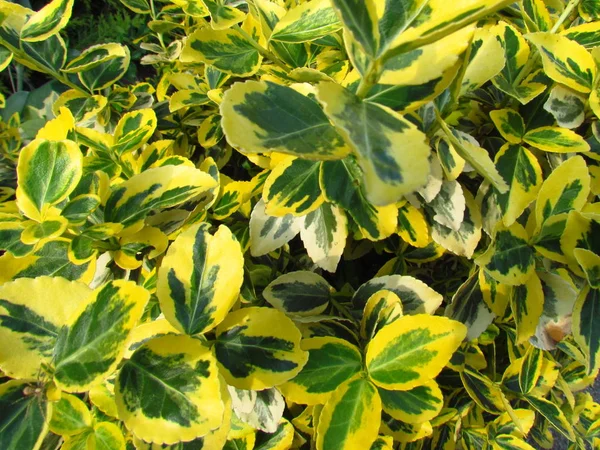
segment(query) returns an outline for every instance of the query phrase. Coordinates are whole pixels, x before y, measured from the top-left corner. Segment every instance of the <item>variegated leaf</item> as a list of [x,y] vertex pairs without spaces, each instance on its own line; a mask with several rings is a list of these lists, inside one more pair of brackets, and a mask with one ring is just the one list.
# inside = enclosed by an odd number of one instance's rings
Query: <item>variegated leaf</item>
[[128,46],[121,46],[120,51],[113,54],[111,58],[101,60],[92,66],[77,72],[77,77],[81,83],[91,92],[98,91],[113,85],[125,75],[129,67],[131,58],[130,52]]
[[[70,61],[62,71],[68,73],[77,73],[92,69],[115,58],[125,58],[127,55],[125,47],[116,43],[95,45],[87,48],[79,55]],[[56,109],[59,107],[55,104],[52,108]],[[72,95],[78,91],[71,91]]]
[[237,299],[243,279],[243,258],[240,245],[227,227],[221,226],[213,235],[209,234],[207,227],[201,223],[189,228],[177,237],[170,247],[158,271],[157,292],[163,314],[178,330],[191,335],[204,333],[216,327],[225,317]]
[[49,429],[54,433],[63,436],[71,436],[82,432],[91,427],[92,423],[92,416],[86,404],[74,395],[66,394],[62,394],[60,400],[53,404],[52,415],[49,425]]
[[502,109],[500,110],[495,110],[490,112],[490,117],[500,133],[509,143],[516,144],[520,144],[525,133],[525,124],[523,119],[519,113],[511,109]]
[[506,62],[505,58],[499,58],[498,55],[503,53],[502,44],[498,38],[498,34],[501,29],[501,26],[488,27],[480,27],[475,30],[471,44],[469,59],[461,84],[460,95],[462,96],[480,87],[485,83],[497,75],[503,69]]
[[[52,207],[67,198],[70,193],[74,190],[82,175],[83,158],[79,147],[75,142],[67,140],[59,141],[51,141],[44,139],[36,139],[20,150],[17,172],[18,178],[17,203],[22,212],[33,220],[40,221],[49,213]],[[39,182],[44,179],[44,183]]]
[[278,430],[280,422],[282,418],[285,406],[285,402],[283,397],[276,388],[272,388],[256,392],[254,400],[250,409],[246,411],[236,410],[236,414],[239,419],[256,429],[269,433],[274,433]]
[[300,236],[308,255],[317,266],[332,273],[335,272],[344,250],[348,233],[348,221],[345,214],[341,208],[329,202],[323,202],[315,211],[311,212],[304,217],[304,221],[300,230]]
[[464,256],[471,258],[481,238],[482,222],[482,214],[471,193],[467,190],[463,190],[465,204],[464,217],[457,231],[445,226],[434,220],[430,219],[431,233],[433,241],[443,248],[457,255]]
[[345,340],[334,337],[312,337],[301,341],[301,348],[308,352],[308,361],[299,373],[291,380],[278,387],[288,400],[301,404],[324,404],[338,387],[358,374],[362,366],[362,357],[358,348]]
[[362,101],[349,91],[334,83],[319,83],[317,94],[320,102],[324,105],[325,112],[353,149],[362,170],[366,196],[369,201],[375,205],[386,205],[399,201],[403,195],[411,192],[425,184],[429,170],[429,147],[425,142],[425,135],[395,112],[385,107]]
[[[278,27],[278,23],[286,16],[288,11],[282,6],[269,0],[255,0],[252,5],[256,10],[256,15],[260,21],[262,34],[268,39],[272,36],[272,32]],[[284,62],[292,67],[296,67],[300,68],[305,66],[308,59],[308,53],[304,44],[298,43],[297,44],[278,41],[274,40],[270,40],[269,45],[273,50]],[[293,34],[284,34],[283,38],[297,39],[302,31],[295,28],[296,18],[294,22],[290,22],[278,28],[283,32],[289,31]],[[320,21],[320,17],[312,17]],[[302,17],[297,19],[302,22]],[[291,14],[288,19],[292,17]]]
[[505,410],[503,399],[503,394],[499,386],[493,382],[486,376],[472,370],[465,368],[460,374],[461,380],[465,389],[469,395],[475,402],[479,406],[484,410],[490,413],[498,415]]
[[572,26],[560,32],[560,34],[571,40],[576,42],[588,49],[596,48],[600,43],[600,25],[597,20],[589,23],[584,23],[576,26]]
[[382,73],[378,83],[386,85],[406,85],[417,86],[439,78],[459,61],[459,56],[466,50],[473,36],[475,26],[468,26],[428,45],[419,48],[399,55],[386,61],[381,69]]
[[255,205],[250,218],[250,251],[253,256],[261,256],[271,252],[279,248],[284,245],[292,239],[299,233],[302,221],[302,218],[297,218],[289,214],[282,217],[276,217],[268,215],[265,210],[265,204],[262,199]]
[[195,168],[183,165],[178,166],[169,165],[146,170],[124,182],[114,186],[105,206],[105,218],[106,222],[118,223],[127,228],[139,230],[139,226],[148,214],[154,210],[175,206],[193,198],[215,186],[216,182],[210,175]]
[[433,379],[424,384],[405,391],[386,390],[382,388],[378,389],[384,411],[396,420],[413,424],[419,424],[432,419],[438,415],[442,408],[444,402],[442,393],[438,385]]
[[584,96],[562,85],[557,85],[552,88],[547,101],[544,104],[544,109],[552,114],[559,126],[569,129],[574,129],[580,126],[583,122],[585,118],[584,112],[586,100]]
[[419,441],[433,434],[433,429],[430,421],[427,421],[416,424],[411,424],[397,420],[390,416],[385,411],[382,415],[381,426],[381,431],[388,435],[393,437],[394,441],[398,441],[408,447],[411,443]]
[[303,216],[314,211],[325,201],[319,183],[319,176],[321,163],[298,158],[290,157],[277,164],[265,181],[263,195],[266,205],[266,212],[271,215],[280,217],[289,214],[296,216]]
[[361,321],[360,333],[362,338],[368,341],[374,337],[380,329],[396,320],[403,315],[403,309],[401,300],[395,293],[384,289],[377,292],[370,296],[366,304]]
[[404,241],[415,247],[422,248],[427,246],[431,241],[429,226],[422,211],[407,203],[398,209],[398,224],[397,233]]
[[251,42],[234,29],[215,30],[210,28],[201,28],[189,36],[180,56],[180,60],[185,63],[203,62],[211,65],[223,72],[231,75],[244,77],[252,75],[259,69],[262,61],[262,56]]
[[600,334],[596,324],[596,312],[600,305],[600,290],[586,286],[581,291],[575,303],[573,311],[573,334],[576,341],[584,352],[587,362],[586,367],[588,375],[593,375],[597,370],[600,365]]
[[344,208],[359,227],[362,233],[369,239],[374,241],[383,239],[394,233],[397,225],[397,208],[393,205],[377,207],[368,201],[360,182],[360,169],[353,160],[347,158],[341,161],[327,161],[322,164],[320,177],[320,181],[326,200]]
[[563,153],[584,152],[588,152],[590,148],[589,144],[579,135],[573,131],[565,128],[547,126],[534,129],[529,131],[523,136],[523,140],[530,145],[539,149],[549,152]]
[[298,374],[307,361],[308,353],[300,349],[300,332],[293,323],[284,313],[271,308],[251,307],[230,313],[217,328],[217,339],[214,347],[220,371],[227,383],[241,389],[265,389],[284,383]]
[[[230,145],[247,153],[263,153],[273,151],[290,154],[308,159],[339,159],[347,155],[349,150],[316,101],[291,88],[268,82],[246,81],[248,82],[235,84],[225,93],[220,109],[222,117],[222,127]],[[284,121],[280,118],[285,116],[289,119]]]
[[495,163],[498,170],[510,188],[508,192],[504,193],[496,192],[496,198],[503,214],[503,221],[506,226],[510,226],[520,217],[523,212],[536,198],[542,184],[542,170],[538,161],[531,151],[520,145],[515,145],[507,144],[500,149],[496,157]]
[[116,400],[120,418],[136,436],[149,442],[160,444],[171,444],[207,435],[210,431],[220,426],[223,419],[224,408],[215,358],[210,349],[199,340],[183,335],[168,335],[152,339],[136,350],[132,357],[124,363],[117,377],[115,388]]
[[487,329],[494,319],[494,314],[491,312],[483,298],[484,295],[479,282],[479,274],[475,272],[460,286],[452,298],[452,303],[445,309],[445,316],[462,323],[466,325],[468,330],[467,335],[467,340],[472,340],[477,338]]
[[345,31],[350,34],[355,41],[358,42],[364,52],[370,56],[374,56],[377,52],[379,44],[379,30],[377,20],[377,14],[374,0],[332,0],[332,4],[344,25]]
[[53,350],[61,328],[70,324],[71,319],[77,308],[87,300],[92,291],[84,284],[70,281],[59,277],[53,278],[45,276],[34,278],[23,278],[4,284],[0,287],[0,338],[4,344],[0,348],[0,367],[5,374],[14,378],[33,379],[38,376],[41,366],[51,362]]
[[21,30],[20,38],[24,41],[31,42],[37,42],[42,41],[60,32],[67,24],[71,16],[74,0],[53,0],[44,6],[44,7],[28,18]]
[[150,295],[146,290],[130,281],[116,280],[107,283],[94,291],[87,301],[77,307],[69,324],[62,326],[58,335],[53,357],[54,373],[54,380],[60,388],[68,392],[81,392],[102,381],[114,371],[124,354],[126,342],[130,332],[140,318]]
[[512,226],[506,227],[500,224],[496,227],[495,234],[493,242],[484,254],[477,258],[476,263],[486,269],[487,273],[499,282],[513,286],[525,283],[533,273],[535,265],[533,248],[529,244],[529,237],[525,229],[516,221]]
[[381,407],[381,402],[376,388],[371,382],[364,378],[356,378],[340,385],[324,406],[319,418],[316,437],[316,450],[350,450],[369,449],[377,437],[380,423]]
[[593,81],[597,71],[595,62],[591,54],[581,45],[561,35],[552,34],[548,32],[529,33],[526,38],[537,47],[540,53],[544,67],[545,74],[556,82],[564,84],[578,92],[589,93],[593,86]]
[[293,425],[285,419],[282,419],[274,433],[261,436],[256,440],[254,450],[285,450],[291,448],[295,437],[295,430]]
[[376,385],[385,389],[398,390],[407,390],[423,384],[437,375],[448,362],[466,335],[467,329],[463,324],[442,317],[418,314],[414,315],[403,316],[381,330],[371,341],[368,346],[366,356],[366,365],[370,378]]
[[323,313],[329,304],[330,297],[333,292],[333,288],[329,285],[325,279],[315,273],[304,271],[298,271],[294,272],[289,272],[277,278],[268,285],[263,292],[264,298],[273,306],[283,312],[290,315],[308,316],[317,315]]
[[567,212],[574,209],[580,211],[585,203],[590,190],[590,178],[585,161],[581,156],[574,156],[565,161],[553,171],[545,180],[539,192],[535,208],[536,230],[535,234],[540,231],[547,220],[551,216]]
[[522,393],[527,394],[535,387],[542,371],[543,363],[543,355],[542,351],[532,345],[531,345],[524,356],[519,375],[519,385]]
[[504,48],[506,63],[500,74],[492,79],[493,84],[499,89],[512,97],[517,99],[521,104],[526,104],[544,91],[546,87],[544,84],[530,81],[528,76],[523,82],[518,83],[521,73],[525,66],[530,56],[530,48],[526,40],[516,28],[504,22],[500,22],[499,38]]
[[69,258],[69,240],[60,238],[42,244],[39,248],[23,257],[18,258],[9,253],[0,256],[0,284],[19,278],[35,278],[41,276],[51,276],[62,277],[72,281],[80,281],[84,283],[89,283],[93,280],[96,264],[95,260],[84,262],[80,265],[76,265],[71,262]]
[[581,269],[588,279],[589,284],[595,288],[598,284],[598,261],[597,256],[600,251],[600,246],[596,240],[597,230],[600,229],[600,216],[593,214],[583,214],[575,210],[571,210],[568,214],[565,227],[568,231],[563,233],[560,239],[560,246],[567,262],[573,272],[578,273]]
[[455,129],[451,130],[452,135],[448,137],[457,153],[471,165],[480,175],[491,183],[498,191],[502,193],[508,190],[506,183],[498,171],[486,150],[479,146],[478,142],[472,136]]
[[215,30],[225,30],[243,21],[246,15],[243,11],[232,6],[227,5],[220,0],[202,0],[209,12],[211,19],[210,25]]
[[417,5],[423,5],[411,26],[399,33],[390,45],[393,52],[400,53],[407,47],[421,41],[429,42],[433,37],[444,36],[471,23],[475,22],[481,17],[485,16],[509,3],[496,0],[461,0],[452,4],[439,0],[430,0],[425,8],[425,3],[418,2]]
[[114,144],[112,148],[117,154],[122,155],[127,152],[132,152],[143,146],[150,138],[154,133],[157,123],[157,119],[154,110],[150,109],[142,109],[127,113],[121,117],[114,131]]
[[516,339],[518,345],[525,342],[534,335],[539,320],[542,314],[544,306],[544,294],[540,280],[535,271],[523,284],[513,287],[512,293],[510,299],[510,303],[517,330],[517,335]]
[[299,5],[290,10],[275,26],[270,37],[271,41],[275,41],[289,43],[298,43],[315,40],[337,31],[343,26],[339,20],[329,0],[312,0]]
[[420,280],[410,276],[392,275],[387,276],[376,277],[361,285],[355,293],[352,300],[354,307],[363,309],[372,295],[382,290],[391,291],[401,299],[404,314],[419,314],[423,313],[432,314],[436,311],[443,301],[443,297]]
[[571,425],[560,408],[555,404],[543,398],[528,395],[525,398],[530,405],[547,420],[550,422],[555,429],[569,440],[573,442],[576,438]]

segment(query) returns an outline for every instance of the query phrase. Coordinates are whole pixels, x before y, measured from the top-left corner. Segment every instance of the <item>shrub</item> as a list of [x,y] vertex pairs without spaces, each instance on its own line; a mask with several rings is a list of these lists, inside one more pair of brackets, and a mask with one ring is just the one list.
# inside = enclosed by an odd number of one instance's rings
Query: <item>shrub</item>
[[600,446],[600,406],[583,389],[592,384],[600,368],[600,207],[600,126],[599,79],[600,9],[595,1],[401,0],[169,0],[120,0],[149,27],[138,43],[157,78],[119,84],[131,64],[130,48],[121,42],[100,42],[82,51],[68,50],[60,33],[69,22],[74,0],[54,0],[38,11],[0,0],[0,68],[16,62],[61,84],[47,112],[23,128],[24,99],[9,97],[10,112],[1,123],[0,244],[0,443],[2,449],[358,449],[524,449],[553,447],[553,432],[570,440],[572,449]]

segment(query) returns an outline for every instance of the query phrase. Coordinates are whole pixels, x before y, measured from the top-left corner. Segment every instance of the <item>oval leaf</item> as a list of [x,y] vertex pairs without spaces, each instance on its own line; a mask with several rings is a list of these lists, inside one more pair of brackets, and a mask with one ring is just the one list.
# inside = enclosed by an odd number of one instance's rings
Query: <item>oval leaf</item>
[[216,364],[212,351],[199,340],[183,335],[167,335],[150,340],[138,349],[129,360],[125,362],[117,377],[115,387],[116,400],[119,416],[130,430],[140,439],[159,444],[173,444],[178,442],[191,440],[205,435],[222,424],[224,409]]
[[178,236],[169,249],[158,271],[157,292],[163,314],[180,331],[192,335],[207,332],[219,324],[225,317],[237,299],[243,279],[243,268],[244,262],[240,245],[227,227],[221,225],[214,236],[209,234],[206,225],[194,225]]
[[250,307],[230,313],[217,328],[217,340],[214,348],[221,373],[229,385],[242,389],[251,389],[258,390],[268,388],[284,383],[298,374],[307,361],[308,353],[300,349],[301,334],[291,320],[278,310],[258,307]]
[[378,386],[390,390],[408,390],[434,378],[448,362],[467,334],[467,328],[461,323],[442,317],[419,314],[400,318],[382,329],[371,341],[368,346],[366,356],[366,364],[370,379]]
[[302,340],[301,348],[308,352],[308,361],[299,374],[291,380],[279,387],[282,392],[289,401],[301,404],[324,404],[331,395],[339,386],[359,373],[362,367],[362,357],[358,348],[342,339],[334,337],[315,337]]
[[61,327],[54,352],[54,380],[60,388],[68,392],[82,392],[99,383],[113,372],[123,356],[129,334],[140,318],[150,295],[145,289],[130,281],[116,279],[95,290],[91,297],[74,313],[71,324]]
[[296,271],[287,273],[279,277],[268,285],[263,292],[263,295],[270,304],[279,310],[287,314],[303,316],[311,316],[323,313],[329,304],[330,297],[334,289],[320,276],[314,273],[306,271]]

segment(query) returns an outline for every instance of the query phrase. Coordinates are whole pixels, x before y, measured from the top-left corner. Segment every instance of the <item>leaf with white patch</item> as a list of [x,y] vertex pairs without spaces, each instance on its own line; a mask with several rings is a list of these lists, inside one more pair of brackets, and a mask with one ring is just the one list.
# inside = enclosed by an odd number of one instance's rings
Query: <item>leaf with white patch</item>
[[330,272],[335,272],[344,250],[348,233],[348,221],[345,214],[341,208],[329,202],[324,202],[314,211],[304,216],[304,220],[300,231],[300,235],[308,255],[313,261],[319,267]]
[[302,218],[297,218],[289,214],[282,217],[276,217],[267,215],[264,201],[261,199],[255,206],[250,217],[250,249],[252,256],[262,256],[281,247],[295,237],[300,231]]

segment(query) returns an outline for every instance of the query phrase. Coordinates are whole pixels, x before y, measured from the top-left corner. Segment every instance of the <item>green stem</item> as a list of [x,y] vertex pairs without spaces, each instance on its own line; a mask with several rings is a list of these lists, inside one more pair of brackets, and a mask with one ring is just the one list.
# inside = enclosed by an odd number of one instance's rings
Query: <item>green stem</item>
[[364,99],[368,94],[372,87],[377,84],[381,74],[379,72],[380,69],[379,60],[374,60],[369,66],[366,74],[362,77],[359,85],[357,89],[356,94],[359,98]]
[[153,20],[156,20],[156,13],[155,9],[154,0],[150,0],[151,16]]
[[550,33],[556,33],[560,27],[578,5],[580,1],[581,0],[571,0],[567,5],[559,18],[550,31]]
[[24,71],[24,67],[20,64],[16,64],[15,66],[16,70],[17,84],[17,91],[22,91],[23,89]]
[[[10,65],[7,69],[12,90],[13,93],[17,92],[16,85],[13,77],[12,70],[11,71],[12,67]],[[16,69],[15,70],[16,72]]]
[[39,65],[36,61],[31,58],[24,52],[14,47],[9,45],[3,40],[1,43],[7,47],[15,56],[22,60],[27,60],[28,63],[35,68],[36,71],[50,75],[63,84],[84,94],[89,95],[90,93],[79,86],[73,83],[65,76],[57,72],[50,71],[46,68]]
[[267,49],[263,47],[257,42],[255,41],[253,37],[244,30],[238,25],[234,25],[232,28],[239,32],[244,38],[248,40],[253,47],[264,57],[270,60],[278,66],[283,69],[287,72],[288,68],[285,63],[281,60],[274,54]]
[[346,318],[352,321],[353,322],[355,322],[355,319],[345,307],[335,299],[331,298],[330,301],[331,303],[334,307],[339,312]]
[[457,76],[454,81],[454,85],[451,89],[450,96],[450,103],[448,106],[450,107],[457,104],[459,99],[464,77],[467,69],[470,58],[471,52],[472,42],[472,38],[467,47],[463,60],[463,63]]

